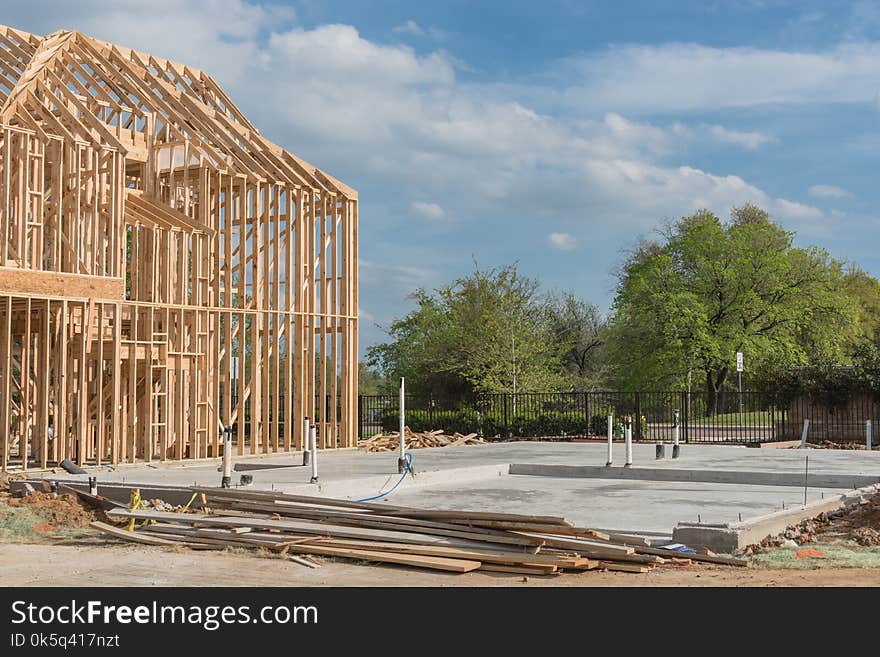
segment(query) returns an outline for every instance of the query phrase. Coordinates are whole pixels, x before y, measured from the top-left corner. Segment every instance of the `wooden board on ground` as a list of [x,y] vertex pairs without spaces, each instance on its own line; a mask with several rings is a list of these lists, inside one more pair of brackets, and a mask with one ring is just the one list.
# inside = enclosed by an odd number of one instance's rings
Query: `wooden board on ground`
[[634,573],[646,573],[653,569],[648,566],[641,566],[633,564],[627,564],[603,561],[599,563],[599,567],[607,570],[614,571]]
[[303,546],[295,545],[289,547],[289,551],[310,554],[318,554],[358,560],[397,564],[460,573],[468,572],[477,569],[481,566],[481,562],[477,561],[418,555],[410,555],[372,550],[361,550],[314,545]]
[[543,576],[544,575],[551,575],[557,573],[557,567],[552,565],[536,566],[518,566],[484,563],[480,566],[479,570],[484,571]]

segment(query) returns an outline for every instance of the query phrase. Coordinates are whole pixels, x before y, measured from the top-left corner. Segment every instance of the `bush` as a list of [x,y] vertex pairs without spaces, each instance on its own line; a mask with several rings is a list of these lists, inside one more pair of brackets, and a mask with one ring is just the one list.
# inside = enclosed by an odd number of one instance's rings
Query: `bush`
[[[484,438],[499,437],[506,438],[510,435],[514,437],[530,438],[568,436],[588,436],[607,437],[607,416],[609,409],[597,411],[587,419],[582,411],[543,410],[536,413],[519,413],[509,418],[509,423],[505,425],[503,413],[496,410],[483,413],[475,409],[463,406],[457,409],[441,410],[412,409],[406,412],[406,424],[414,433],[442,429],[446,434],[459,433],[463,434],[476,433]],[[383,433],[396,433],[399,427],[399,415],[396,409],[388,409],[379,416]],[[622,439],[624,435],[623,417],[615,412],[613,433],[614,439]],[[647,432],[648,424],[646,416],[641,417],[643,431]],[[637,436],[636,420],[633,416],[633,438]]]
[[588,423],[582,412],[545,411],[537,415],[518,415],[513,418],[510,429],[513,435],[524,437],[558,436],[569,435],[586,435],[588,431]]
[[[624,425],[622,417],[614,413],[613,408],[595,414],[591,417],[590,424],[590,433],[595,436],[600,437],[607,437],[608,429],[607,427],[608,423],[607,417],[609,413],[614,414],[613,421],[613,438],[620,439],[624,438]],[[647,426],[646,422],[646,418],[642,415],[643,427]]]
[[[481,422],[480,415],[476,410],[465,408],[453,410],[435,410],[431,412],[420,409],[406,411],[405,423],[414,432],[432,431],[438,429],[443,429],[448,435],[457,432],[462,434],[481,433]],[[395,432],[399,430],[399,412],[394,408],[382,414],[381,421],[383,432]]]

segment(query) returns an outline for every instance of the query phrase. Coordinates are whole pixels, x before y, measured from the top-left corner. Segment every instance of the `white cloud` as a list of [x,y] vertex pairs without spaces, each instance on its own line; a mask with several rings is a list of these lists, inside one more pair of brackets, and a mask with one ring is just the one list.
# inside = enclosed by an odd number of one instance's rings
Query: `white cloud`
[[417,288],[428,286],[438,279],[435,271],[425,267],[379,262],[368,259],[360,258],[359,263],[360,284],[362,289],[369,290],[381,296],[392,295],[397,298],[403,298]]
[[398,33],[404,33],[419,36],[424,36],[425,32],[414,20],[407,20],[404,24],[393,27],[393,32]]
[[809,187],[808,192],[811,196],[818,198],[844,198],[853,197],[852,193],[838,186],[823,184],[818,184]]
[[809,220],[822,218],[824,215],[822,211],[815,207],[787,200],[782,198],[777,198],[773,203],[771,210],[775,210],[776,215],[786,218],[793,219],[805,219]]
[[[408,209],[427,220],[462,216],[478,226],[496,220],[514,233],[517,221],[576,221],[624,240],[651,229],[663,216],[680,216],[704,206],[726,216],[731,206],[751,201],[792,222],[809,222],[823,215],[818,208],[775,196],[732,172],[703,170],[672,159],[686,143],[707,137],[742,148],[758,148],[774,139],[762,133],[671,120],[657,124],[637,118],[640,113],[784,102],[874,100],[880,69],[880,48],[858,44],[818,53],[790,53],[745,49],[716,49],[693,45],[627,46],[561,63],[564,77],[521,87],[459,81],[460,63],[442,50],[424,53],[403,45],[368,40],[350,25],[322,25],[309,29],[293,24],[293,15],[242,0],[189,0],[158,0],[154,2],[81,0],[76,5],[36,0],[11,5],[2,21],[44,34],[63,26],[202,68],[216,77],[264,135],[356,187],[370,186],[374,193],[361,195],[362,216],[372,235],[382,234],[387,199],[418,198]],[[362,288],[373,312],[380,315],[379,299],[436,283],[451,272],[443,261],[413,250],[397,269],[378,264],[384,256],[375,247],[361,259]],[[569,104],[577,112],[545,112],[544,95]],[[559,233],[547,243],[557,249],[576,244],[571,234]],[[815,80],[801,70],[815,66]],[[473,250],[489,249],[491,245],[480,243]]]
[[360,304],[358,307],[358,316],[359,320],[374,323],[376,320],[376,316],[364,309]]
[[740,146],[748,150],[756,150],[766,144],[779,142],[776,137],[759,132],[747,131],[738,131],[726,128],[719,125],[712,125],[708,127],[710,135],[719,141]]
[[880,43],[855,42],[842,44],[824,51],[788,51],[752,48],[718,48],[689,43],[672,43],[653,46],[639,45],[613,46],[602,52],[570,58],[557,72],[560,79],[574,80],[561,95],[561,100],[573,107],[596,106],[610,108],[620,112],[666,112],[745,107],[758,105],[816,103],[872,103],[875,98],[880,70]]
[[438,42],[446,38],[446,33],[442,30],[434,26],[424,28],[415,21],[410,19],[403,23],[392,28],[392,32],[399,34],[404,34],[417,37],[429,37]]
[[577,246],[577,241],[571,234],[562,232],[553,232],[548,235],[548,242],[553,248],[564,251],[573,251]]
[[[434,217],[456,211],[461,198],[468,213],[533,213],[550,216],[576,211],[593,223],[617,225],[624,221],[646,230],[661,216],[675,216],[704,205],[725,214],[733,202],[757,201],[783,216],[798,219],[821,214],[818,210],[769,195],[736,176],[720,175],[685,166],[667,166],[660,160],[696,133],[678,122],[659,127],[610,110],[599,120],[567,119],[542,114],[499,87],[490,91],[457,81],[455,60],[441,50],[423,55],[406,46],[382,44],[366,39],[350,25],[322,25],[310,30],[277,22],[272,10],[240,0],[209,0],[210,12],[194,0],[157,0],[161,13],[132,0],[120,0],[110,11],[98,0],[84,0],[76,7],[57,12],[53,20],[104,38],[203,67],[218,78],[264,134],[354,185],[358,178],[399,193],[425,193],[448,202],[411,206],[413,212]],[[723,50],[694,46],[653,47],[624,47],[620,63],[605,56],[579,61],[585,72],[605,64],[595,83],[606,99],[615,90],[608,77],[619,78],[623,90],[652,73],[664,78],[639,90],[639,101],[647,106],[665,102],[669,77],[649,56],[690,72],[690,86],[712,61],[739,74],[764,62],[790,59],[763,51]],[[713,135],[747,147],[766,141],[759,133],[740,133],[716,125]],[[584,90],[576,83],[568,89],[575,95]],[[738,95],[735,83],[723,95]],[[632,104],[621,94],[620,107]],[[695,105],[685,94],[684,105]],[[38,9],[46,0],[33,0]]]
[[411,203],[410,208],[412,212],[426,219],[438,221],[445,218],[446,214],[442,207],[435,203],[418,201]]

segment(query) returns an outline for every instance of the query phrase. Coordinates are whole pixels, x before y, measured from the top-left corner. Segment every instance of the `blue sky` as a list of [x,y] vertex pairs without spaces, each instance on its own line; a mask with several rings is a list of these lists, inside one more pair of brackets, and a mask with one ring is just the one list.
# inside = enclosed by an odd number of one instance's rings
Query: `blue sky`
[[706,1],[702,2],[480,2],[168,0],[81,0],[76,3],[33,0],[4,8],[0,22],[40,34],[66,27],[200,67],[213,74],[265,135],[360,190],[362,349],[384,338],[379,327],[412,307],[406,295],[417,287],[435,287],[471,270],[475,259],[483,268],[515,261],[550,288],[570,289],[607,310],[612,298],[613,270],[625,249],[641,236],[650,237],[659,221],[707,207],[726,217],[731,205],[755,201],[797,235],[800,244],[817,244],[880,275],[877,163],[880,146],[880,5],[873,2]]

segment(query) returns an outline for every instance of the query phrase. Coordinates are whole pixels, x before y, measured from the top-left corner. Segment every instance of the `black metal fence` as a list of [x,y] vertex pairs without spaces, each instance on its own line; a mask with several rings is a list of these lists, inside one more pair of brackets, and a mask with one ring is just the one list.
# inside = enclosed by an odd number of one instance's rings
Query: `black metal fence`
[[[443,400],[413,396],[406,397],[406,423],[413,431],[443,429],[448,432],[476,433],[486,438],[534,437],[571,438],[607,437],[607,415],[613,412],[615,437],[623,437],[623,418],[631,415],[633,422],[633,438],[637,440],[673,441],[676,410],[678,415],[680,441],[687,442],[751,443],[773,441],[787,431],[788,408],[778,408],[770,395],[749,391],[743,393],[723,391],[712,405],[706,392],[656,391],[621,392],[599,391],[595,392],[500,394],[478,395],[466,400]],[[363,396],[359,397],[359,428],[361,438],[383,431],[397,431],[399,420],[397,395]]]
[[[865,442],[866,420],[872,419],[876,444],[880,439],[880,404],[876,395],[856,392],[832,404],[804,397],[780,404],[776,395],[764,392],[724,390],[714,400],[703,390],[694,392],[670,391],[532,393],[476,395],[467,399],[438,399],[406,395],[406,424],[415,431],[442,429],[448,432],[475,433],[487,438],[603,438],[607,436],[607,415],[613,413],[615,438],[623,438],[623,417],[632,416],[634,440],[673,441],[677,410],[679,438],[682,442],[743,444],[799,439],[805,418],[810,420],[809,442]],[[365,438],[380,432],[396,432],[399,424],[399,395],[360,395],[358,399],[358,437]],[[317,396],[315,407],[331,418],[333,401],[329,396],[323,402]],[[247,440],[250,430],[250,406],[248,402],[240,428]],[[286,432],[283,397],[278,404],[278,421],[282,436]],[[337,417],[341,417],[341,400],[337,398]],[[270,412],[270,420],[276,421],[274,407]],[[234,393],[231,401],[234,407],[237,399]]]

